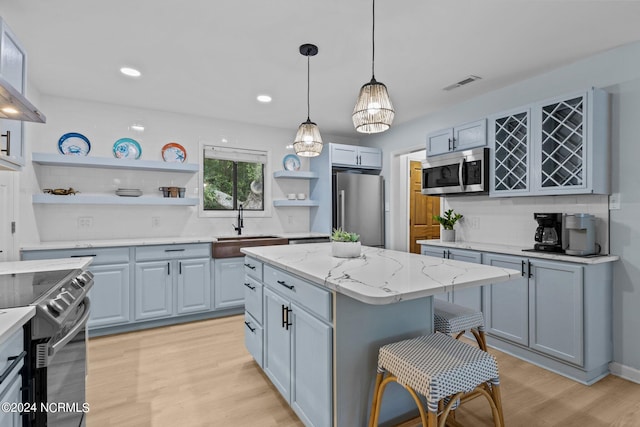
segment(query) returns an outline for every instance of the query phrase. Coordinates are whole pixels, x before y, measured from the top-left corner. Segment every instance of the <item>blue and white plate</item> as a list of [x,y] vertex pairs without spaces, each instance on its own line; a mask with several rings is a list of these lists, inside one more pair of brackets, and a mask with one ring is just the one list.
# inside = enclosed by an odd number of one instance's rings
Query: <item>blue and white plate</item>
[[114,143],[113,150],[114,156],[118,158],[139,159],[142,153],[142,149],[138,142],[130,138],[121,138]]
[[178,162],[182,163],[185,162],[187,156],[186,151],[183,146],[175,142],[171,142],[162,147],[162,157],[165,162]]
[[300,168],[301,164],[300,159],[297,155],[293,154],[287,154],[283,159],[283,165],[285,170],[290,171],[298,171]]
[[79,133],[72,132],[62,135],[58,142],[58,148],[60,153],[64,155],[87,156],[91,149],[91,145],[87,137]]

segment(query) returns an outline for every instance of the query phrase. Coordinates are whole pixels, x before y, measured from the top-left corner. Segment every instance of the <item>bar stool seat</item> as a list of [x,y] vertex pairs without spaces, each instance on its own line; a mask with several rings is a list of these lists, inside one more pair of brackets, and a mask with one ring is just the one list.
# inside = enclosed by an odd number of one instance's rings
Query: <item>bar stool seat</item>
[[[448,335],[435,333],[386,345],[379,349],[378,368],[369,424],[370,427],[377,426],[382,396],[388,383],[397,382],[410,392],[418,407],[422,424],[429,427],[444,426],[449,412],[455,408],[459,402],[481,395],[486,397],[491,407],[495,426],[500,427],[504,426],[500,393],[497,362],[491,354],[457,340]],[[421,400],[417,393],[425,397],[427,404],[427,414]]]
[[475,337],[480,349],[487,351],[486,341],[484,327],[484,318],[482,312],[477,311],[455,304],[444,301],[434,298],[434,330],[449,335],[454,335],[457,340],[466,331],[470,331]]

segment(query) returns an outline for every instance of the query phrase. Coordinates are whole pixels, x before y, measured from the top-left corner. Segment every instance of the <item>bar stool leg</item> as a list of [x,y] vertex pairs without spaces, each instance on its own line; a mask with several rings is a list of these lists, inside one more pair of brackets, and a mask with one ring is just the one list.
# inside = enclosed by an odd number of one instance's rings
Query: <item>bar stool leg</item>
[[382,382],[385,372],[380,370],[378,370],[376,377],[375,386],[374,386],[372,402],[370,412],[369,427],[375,427],[375,423],[377,423],[377,413],[378,411],[380,386]]
[[491,393],[497,409],[499,415],[500,421],[501,426],[504,426],[504,416],[503,412],[501,395],[499,382],[491,383]]
[[475,329],[471,329],[471,331],[474,336],[475,337],[477,342],[480,349],[486,352],[487,351],[486,340],[485,334],[483,330],[477,330],[474,328]]

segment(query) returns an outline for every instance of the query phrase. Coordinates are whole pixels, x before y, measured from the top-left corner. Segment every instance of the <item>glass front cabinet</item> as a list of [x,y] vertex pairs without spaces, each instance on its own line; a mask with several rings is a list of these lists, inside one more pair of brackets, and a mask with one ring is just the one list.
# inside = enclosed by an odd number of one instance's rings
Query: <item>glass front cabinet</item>
[[608,169],[609,157],[608,125],[609,121],[608,97],[605,91],[598,89],[590,90],[533,104],[490,117],[488,134],[493,148],[491,155],[491,196],[546,195],[571,194],[608,194],[610,190]]

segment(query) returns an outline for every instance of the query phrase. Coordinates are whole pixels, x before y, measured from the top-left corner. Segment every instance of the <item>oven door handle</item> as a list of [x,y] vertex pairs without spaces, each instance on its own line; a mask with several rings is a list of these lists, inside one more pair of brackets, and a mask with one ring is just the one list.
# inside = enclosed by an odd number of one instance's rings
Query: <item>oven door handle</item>
[[89,298],[85,298],[83,302],[85,309],[84,313],[80,319],[67,334],[67,335],[53,345],[49,347],[48,351],[47,362],[47,366],[50,359],[76,335],[81,329],[85,327],[89,317],[90,313],[90,308],[91,304]]
[[460,160],[458,167],[458,175],[460,186],[460,191],[464,193],[465,188],[463,171],[464,167],[465,160],[464,158]]

